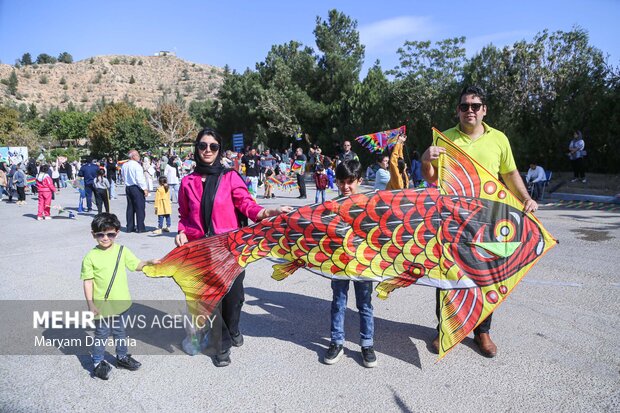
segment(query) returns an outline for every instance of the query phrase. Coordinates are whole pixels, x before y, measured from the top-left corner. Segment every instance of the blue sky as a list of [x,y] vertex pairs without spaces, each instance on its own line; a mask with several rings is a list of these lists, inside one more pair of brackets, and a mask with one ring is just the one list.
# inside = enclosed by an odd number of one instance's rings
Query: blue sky
[[98,55],[122,54],[135,55],[151,55],[158,50],[173,50],[181,58],[193,62],[222,66],[226,64],[240,72],[264,59],[271,46],[294,40],[314,47],[314,30],[317,15],[325,19],[329,9],[335,8],[357,20],[362,42],[366,45],[365,69],[379,58],[383,69],[392,69],[398,62],[397,49],[407,40],[439,40],[459,36],[467,36],[467,52],[470,57],[488,43],[503,46],[524,39],[530,41],[536,33],[544,29],[569,31],[576,24],[589,32],[590,43],[609,55],[609,62],[615,66],[620,65],[620,0],[586,0],[456,1],[428,1],[402,0],[364,1],[312,0],[300,1],[248,0],[238,1],[158,0],[92,1],[0,0],[0,62],[12,64],[26,52],[30,52],[34,60],[40,52],[55,56],[67,50],[77,61]]

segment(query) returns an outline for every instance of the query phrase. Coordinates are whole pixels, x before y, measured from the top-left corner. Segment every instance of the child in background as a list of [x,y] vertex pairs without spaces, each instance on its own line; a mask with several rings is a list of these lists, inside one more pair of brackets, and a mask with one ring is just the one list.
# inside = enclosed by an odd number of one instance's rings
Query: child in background
[[120,222],[115,214],[103,213],[95,216],[91,224],[91,232],[98,245],[89,251],[82,261],[81,275],[85,296],[89,310],[95,314],[95,320],[96,324],[92,357],[95,376],[103,380],[108,380],[112,367],[104,360],[106,341],[112,333],[116,347],[116,367],[132,371],[136,370],[142,365],[127,353],[127,347],[128,341],[125,330],[126,320],[126,313],[131,305],[131,299],[128,287],[126,269],[133,271],[141,271],[144,266],[158,264],[160,260],[140,261],[129,249],[114,243],[120,229]]
[[83,178],[79,177],[78,177],[72,181],[72,186],[78,190],[79,196],[79,200],[77,210],[79,212],[84,212],[83,203],[86,198],[85,190],[85,186]]
[[264,198],[266,199],[271,198],[275,198],[275,196],[272,191],[273,191],[273,186],[271,182],[270,182],[268,178],[270,178],[274,175],[274,171],[269,167],[265,170],[264,176],[265,174],[264,185]]
[[[158,229],[154,230],[152,234],[161,234],[162,232],[169,232],[169,228],[171,225],[171,201],[168,182],[166,176],[159,176],[159,186],[156,192],[154,204],[155,208],[155,213],[158,217]],[[164,228],[163,226],[164,217],[166,220],[166,225]]]
[[95,201],[97,206],[98,214],[102,213],[102,205],[104,205],[107,213],[111,212],[110,211],[109,204],[109,200],[108,189],[111,185],[105,175],[105,169],[100,169],[97,171],[97,175],[94,181],[95,195]]
[[326,174],[328,178],[328,186],[330,189],[334,189],[335,177],[334,171],[333,168],[333,164],[330,164],[326,170]]
[[321,198],[321,202],[325,202],[325,191],[327,187],[328,183],[328,179],[323,165],[320,163],[316,165],[316,171],[313,176],[316,187],[315,203],[319,203],[319,198]]
[[42,165],[36,179],[36,184],[38,192],[38,207],[37,220],[51,219],[50,210],[52,199],[52,195],[56,190],[52,178],[48,175],[49,165]]
[[[372,281],[354,281],[356,304],[360,317],[360,341],[362,357],[364,366],[368,368],[375,367],[377,362],[374,350],[374,329],[373,308],[371,304],[371,297],[373,289]],[[337,363],[342,357],[344,353],[343,347],[345,338],[344,324],[350,280],[332,280],[331,285],[333,293],[333,298],[331,308],[331,340],[330,345],[324,357],[324,363],[330,365]],[[342,162],[335,168],[336,184],[341,194],[346,197],[358,192],[358,188],[362,181],[362,170],[360,162],[354,158]]]

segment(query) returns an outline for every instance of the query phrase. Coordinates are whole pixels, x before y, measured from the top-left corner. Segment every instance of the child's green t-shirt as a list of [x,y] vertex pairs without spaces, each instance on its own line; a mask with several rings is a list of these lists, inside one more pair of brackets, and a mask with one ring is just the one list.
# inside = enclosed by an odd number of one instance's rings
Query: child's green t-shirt
[[[98,308],[104,310],[100,307],[104,301],[105,295],[112,277],[120,249],[120,245],[115,243],[109,248],[105,250],[96,247],[89,251],[82,261],[81,278],[83,280],[93,279],[93,300]],[[118,268],[116,276],[108,297],[108,302],[117,303],[106,311],[102,311],[102,315],[106,315],[119,314],[127,310],[131,305],[131,297],[129,292],[126,268],[134,272],[141,261],[126,247],[124,247]]]

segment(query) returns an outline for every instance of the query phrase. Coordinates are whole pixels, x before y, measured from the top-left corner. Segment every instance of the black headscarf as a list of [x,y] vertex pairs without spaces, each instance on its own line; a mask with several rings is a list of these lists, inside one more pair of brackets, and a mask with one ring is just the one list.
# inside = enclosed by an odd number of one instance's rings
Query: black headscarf
[[201,202],[201,206],[202,212],[201,217],[206,236],[213,236],[212,219],[213,206],[219,180],[220,177],[225,170],[224,166],[221,163],[221,147],[214,162],[211,165],[201,160],[198,149],[198,144],[204,135],[208,135],[213,136],[219,144],[221,140],[215,131],[211,130],[204,130],[199,133],[195,143],[194,152],[194,159],[196,163],[195,172],[207,178],[203,184],[203,192]]

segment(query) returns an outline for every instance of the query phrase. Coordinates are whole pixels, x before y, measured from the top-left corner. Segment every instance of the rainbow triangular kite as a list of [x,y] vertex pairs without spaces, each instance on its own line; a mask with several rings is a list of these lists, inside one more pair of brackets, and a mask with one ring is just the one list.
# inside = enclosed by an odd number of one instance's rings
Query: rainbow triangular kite
[[291,167],[291,171],[298,174],[303,174],[305,171],[305,166],[306,162],[305,161],[295,160],[292,165]]
[[375,153],[379,153],[385,150],[385,148],[391,149],[395,144],[399,135],[404,135],[406,132],[406,127],[404,125],[398,128],[355,137],[355,140],[371,152]]
[[271,176],[267,178],[266,177],[266,181],[274,186],[275,186],[282,190],[286,190],[290,191],[294,189],[298,189],[297,181],[291,178],[288,178],[282,181],[275,177],[276,176]]

